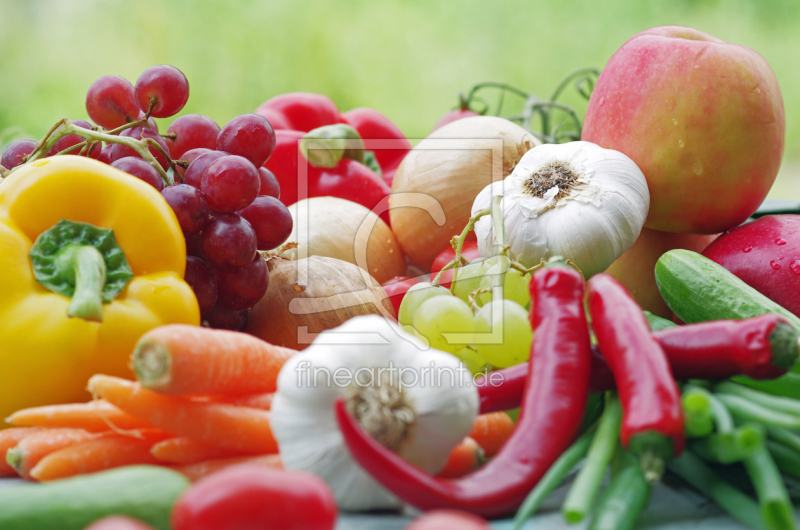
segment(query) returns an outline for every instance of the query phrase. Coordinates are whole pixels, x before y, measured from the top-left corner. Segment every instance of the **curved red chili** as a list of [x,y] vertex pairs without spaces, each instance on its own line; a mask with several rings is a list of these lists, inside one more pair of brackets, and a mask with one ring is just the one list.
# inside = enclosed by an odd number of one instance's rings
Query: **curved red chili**
[[533,305],[531,317],[534,333],[530,362],[536,369],[530,371],[517,427],[498,454],[479,470],[459,479],[441,479],[433,477],[413,466],[366,434],[348,413],[341,398],[336,404],[336,415],[344,438],[354,459],[382,485],[404,501],[420,509],[455,508],[487,517],[504,515],[518,508],[528,494],[559,456],[572,442],[579,431],[588,395],[590,360],[590,344],[583,302],[584,285],[581,276],[575,270],[553,265],[535,272],[530,286]]
[[[783,318],[773,313],[744,320],[722,320],[686,325],[653,332],[667,357],[674,377],[678,380],[697,379],[723,380],[738,375],[745,375],[754,379],[773,379],[786,373],[785,369],[776,365],[788,366],[798,357],[797,333]],[[513,409],[519,407],[528,371],[528,364],[521,364],[493,372],[477,381],[481,403],[481,413]],[[595,393],[614,389],[613,375],[598,348],[592,346],[592,372],[590,392]]]
[[601,352],[612,371],[623,410],[620,440],[624,447],[639,456],[644,471],[651,481],[660,477],[666,460],[681,453],[685,444],[681,396],[663,349],[651,333],[646,319],[641,309],[622,285],[610,275],[602,273],[594,276],[587,282],[587,301],[593,329]]

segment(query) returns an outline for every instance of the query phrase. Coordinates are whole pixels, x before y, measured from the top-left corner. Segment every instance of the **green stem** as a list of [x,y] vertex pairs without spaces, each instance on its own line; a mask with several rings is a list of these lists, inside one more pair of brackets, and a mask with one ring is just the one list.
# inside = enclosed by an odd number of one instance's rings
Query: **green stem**
[[667,464],[668,469],[685,480],[688,484],[708,497],[734,518],[752,528],[759,530],[766,530],[759,507],[752,499],[712,471],[702,460],[689,451],[684,451],[682,455],[678,458],[670,460]]
[[632,435],[628,443],[628,449],[639,458],[640,465],[648,482],[652,483],[660,480],[665,468],[665,463],[673,457],[675,453],[674,445],[671,438],[655,430],[646,430]]
[[715,392],[738,396],[752,402],[776,411],[800,416],[800,400],[785,397],[773,396],[729,381],[725,381],[718,384],[714,387]]
[[728,464],[740,462],[761,450],[764,445],[764,429],[758,424],[743,424],[732,433],[716,433],[700,439],[691,441],[690,446],[691,450],[705,460],[713,463]]
[[794,517],[793,508],[786,489],[777,467],[769,452],[764,447],[762,449],[744,460],[745,467],[754,485],[761,508],[762,516],[768,528],[776,530],[790,530],[796,527]]
[[691,388],[684,391],[681,398],[684,415],[684,420],[685,430],[687,437],[697,438],[707,436],[713,432],[713,417],[711,403],[706,393],[695,389]]
[[544,501],[563,481],[572,468],[586,455],[593,438],[596,429],[591,429],[578,438],[576,442],[559,457],[533,489],[517,512],[514,523],[514,530],[521,528],[525,521],[534,515]]
[[800,478],[800,453],[778,442],[767,440],[766,445],[776,465],[781,472],[796,478]]
[[730,412],[723,402],[719,400],[716,396],[704,388],[696,385],[690,385],[688,384],[684,386],[684,391],[698,392],[706,396],[711,406],[711,411],[717,432],[722,433],[731,433],[734,429],[734,422]]
[[784,428],[792,430],[800,430],[800,417],[773,410],[738,396],[727,394],[716,394],[717,398],[724,403],[733,416],[742,420],[762,423],[766,427],[773,427]]
[[796,399],[800,399],[800,374],[791,372],[772,380],[756,380],[741,376],[732,378],[733,381],[768,394]]
[[639,515],[647,506],[651,491],[650,485],[646,480],[640,468],[635,465],[627,465],[614,476],[601,497],[588,528],[592,530],[632,530]]
[[[492,223],[497,243],[494,247],[496,252],[492,255],[503,256],[507,256],[508,249],[506,245],[507,240],[501,205],[502,203],[502,195],[497,195],[492,197],[491,207],[490,205]],[[510,260],[498,260],[499,272],[492,277],[492,300],[502,300],[504,297],[504,285],[505,277],[510,265]]]
[[800,453],[800,435],[797,434],[786,429],[778,428],[767,428],[767,434],[768,438],[777,442],[799,453]]
[[[455,256],[453,260],[442,268],[431,283],[435,286],[438,286],[444,271],[454,268],[459,268],[462,264],[462,259],[463,246],[469,233],[473,230],[476,222],[481,218],[491,213],[491,208],[481,210],[471,217],[460,235],[454,238],[451,242],[455,251]],[[454,292],[455,284],[455,276],[451,286],[451,292]]]
[[84,245],[70,245],[60,251],[55,261],[57,273],[75,284],[75,290],[67,311],[68,317],[77,317],[88,321],[103,322],[102,294],[106,279],[106,265],[102,255],[95,247]]
[[334,168],[344,157],[363,163],[365,149],[363,140],[357,131],[349,125],[343,124],[336,124],[320,127],[309,132],[303,137],[300,143],[301,152],[311,165],[315,167]]
[[611,462],[618,442],[622,413],[622,408],[616,396],[612,395],[607,404],[602,416],[596,433],[589,449],[585,463],[576,477],[562,506],[562,512],[568,523],[580,522],[591,509],[595,497],[600,487],[604,475]]

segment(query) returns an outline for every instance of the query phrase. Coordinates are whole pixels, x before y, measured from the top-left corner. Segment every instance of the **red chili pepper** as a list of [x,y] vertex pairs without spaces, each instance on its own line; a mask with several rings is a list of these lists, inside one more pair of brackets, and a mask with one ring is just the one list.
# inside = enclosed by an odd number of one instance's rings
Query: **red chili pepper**
[[424,510],[443,508],[459,509],[486,517],[494,517],[506,514],[518,508],[531,490],[561,454],[573,441],[580,428],[588,395],[590,360],[590,345],[583,303],[584,280],[575,270],[553,265],[535,272],[530,286],[533,305],[531,317],[534,334],[530,362],[536,369],[530,372],[517,427],[498,454],[477,471],[459,479],[441,479],[433,477],[413,466],[369,436],[347,412],[342,398],[336,401],[336,414],[342,434],[354,459],[381,484],[405,502]]
[[248,528],[333,530],[336,522],[337,508],[334,496],[328,485],[317,476],[306,472],[277,470],[252,464],[243,464],[220,471],[202,479],[181,495],[172,511],[171,525],[174,530],[232,530]]
[[[798,356],[797,334],[783,318],[772,313],[744,320],[719,320],[682,326],[653,332],[654,336],[664,350],[670,365],[673,376],[678,380],[699,379],[722,380],[738,375],[744,375],[756,379],[773,379],[786,373],[785,369],[773,364],[773,358],[785,367]],[[528,364],[521,364],[493,372],[477,381],[481,402],[481,414],[517,408],[520,403],[528,370]],[[590,392],[595,393],[614,389],[613,375],[598,348],[592,347],[592,373]]]
[[[451,262],[455,257],[455,251],[451,246],[441,252],[435,259],[431,267],[430,280],[432,282],[442,268]],[[477,242],[476,240],[466,240],[462,248],[462,257],[469,261],[480,258]],[[442,275],[440,279],[439,285],[447,289],[450,289],[454,274],[454,269],[448,269]],[[475,232],[470,232],[471,236]]]
[[388,118],[376,110],[365,107],[348,110],[340,116],[344,122],[352,126],[357,131],[364,141],[365,149],[374,153],[382,172],[382,177],[390,187],[395,171],[412,147],[400,129]]
[[398,276],[389,280],[382,285],[395,311],[395,315],[399,315],[399,308],[406,293],[412,286],[420,282],[418,279],[402,276]]
[[333,101],[321,94],[300,92],[295,92],[278,95],[263,103],[256,109],[255,113],[263,116],[269,120],[274,129],[288,129],[307,132],[319,127],[340,122],[339,110]]
[[681,396],[663,349],[651,333],[646,319],[641,309],[621,284],[610,275],[601,273],[594,276],[587,282],[587,301],[593,329],[600,349],[613,374],[623,411],[620,441],[624,447],[640,457],[642,468],[650,481],[661,477],[665,461],[681,453],[685,444]]

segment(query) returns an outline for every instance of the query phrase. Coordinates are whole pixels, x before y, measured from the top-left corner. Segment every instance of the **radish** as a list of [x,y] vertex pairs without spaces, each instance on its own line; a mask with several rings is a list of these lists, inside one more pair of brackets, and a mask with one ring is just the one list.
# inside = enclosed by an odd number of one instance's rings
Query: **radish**
[[720,236],[703,251],[703,255],[723,266],[746,283],[796,315],[800,316],[800,215],[770,215],[740,226]]

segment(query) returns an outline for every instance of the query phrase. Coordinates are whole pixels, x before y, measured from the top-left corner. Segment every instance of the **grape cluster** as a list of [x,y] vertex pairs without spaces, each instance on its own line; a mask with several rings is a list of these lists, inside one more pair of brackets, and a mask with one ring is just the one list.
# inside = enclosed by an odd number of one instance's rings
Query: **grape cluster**
[[[75,133],[60,138],[46,156],[52,156],[75,146],[74,154],[89,156],[130,174],[151,185],[161,193],[174,212],[186,240],[187,260],[185,279],[196,295],[204,321],[212,327],[240,330],[246,325],[247,313],[266,293],[268,282],[267,266],[257,250],[272,250],[284,243],[292,231],[293,223],[290,213],[280,200],[280,188],[275,175],[263,167],[275,148],[276,135],[268,120],[256,114],[246,114],[233,118],[221,129],[211,118],[196,114],[184,115],[174,120],[164,135],[159,134],[154,118],[174,117],[189,99],[189,84],[183,73],[173,66],[161,65],[146,69],[134,85],[122,77],[110,75],[99,78],[89,88],[86,100],[87,113],[96,126],[80,120],[73,121],[73,125],[137,140],[147,139],[149,152],[165,173],[143,158],[135,149],[121,143],[86,142],[80,151],[76,147],[86,140]],[[0,163],[8,170],[20,165],[36,148],[36,141],[22,140],[10,145],[3,153]],[[163,175],[170,175],[174,183],[165,181]]]

